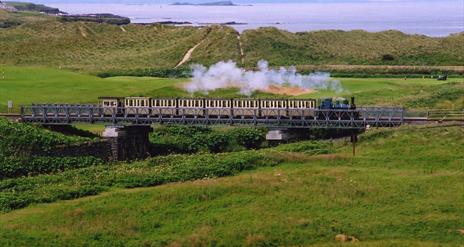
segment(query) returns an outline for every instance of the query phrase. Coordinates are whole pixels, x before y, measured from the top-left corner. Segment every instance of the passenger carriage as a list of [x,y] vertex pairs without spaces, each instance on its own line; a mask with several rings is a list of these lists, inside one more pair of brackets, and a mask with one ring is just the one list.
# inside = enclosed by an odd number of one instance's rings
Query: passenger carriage
[[151,104],[152,108],[151,115],[155,115],[157,116],[161,115],[166,116],[166,115],[170,116],[174,116],[178,114],[177,109],[177,99],[167,98],[162,98],[158,99],[152,98],[151,100]]
[[292,99],[288,101],[288,116],[291,117],[302,117],[300,116],[307,117],[314,117],[315,113],[316,105],[316,100],[312,99]]
[[118,109],[121,109],[123,106],[123,97],[99,97],[100,102],[101,100],[102,111],[103,115],[107,116],[108,115],[118,114]]
[[219,116],[217,117],[226,116],[230,116],[232,111],[231,110],[232,104],[233,104],[232,100],[228,99],[205,99],[205,108],[207,109],[205,113],[209,116]]
[[151,106],[151,102],[149,97],[126,97],[124,100],[125,114],[128,115],[148,115],[150,114]]
[[179,115],[190,116],[204,116],[205,111],[204,106],[205,100],[200,98],[196,99],[195,98],[191,98],[189,99],[179,99],[178,102],[178,113]]
[[233,102],[232,107],[233,115],[234,117],[241,116],[248,117],[259,116],[259,107],[260,109],[259,103],[259,99],[234,99]]
[[266,117],[273,117],[282,116],[286,117],[288,114],[288,110],[287,108],[288,104],[288,100],[284,99],[261,99],[260,102],[261,116]]
[[120,97],[100,97],[102,110],[104,115],[122,114],[131,116],[135,115],[144,116],[171,116],[202,117],[206,116],[213,117],[244,117],[248,118],[253,117],[313,117],[317,108],[315,99],[254,99],[250,98],[246,99],[224,99],[218,98],[214,99],[194,98],[183,98],[179,99],[167,98],[131,97],[122,98]]

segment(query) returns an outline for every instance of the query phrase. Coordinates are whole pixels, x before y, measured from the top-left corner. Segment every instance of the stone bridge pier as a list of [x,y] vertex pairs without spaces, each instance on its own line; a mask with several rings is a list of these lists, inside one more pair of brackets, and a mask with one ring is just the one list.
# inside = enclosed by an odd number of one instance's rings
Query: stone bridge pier
[[106,126],[105,130],[102,136],[107,139],[111,147],[111,154],[110,160],[115,161],[119,161],[140,159],[147,158],[150,154],[150,149],[149,134],[154,130],[149,126]]

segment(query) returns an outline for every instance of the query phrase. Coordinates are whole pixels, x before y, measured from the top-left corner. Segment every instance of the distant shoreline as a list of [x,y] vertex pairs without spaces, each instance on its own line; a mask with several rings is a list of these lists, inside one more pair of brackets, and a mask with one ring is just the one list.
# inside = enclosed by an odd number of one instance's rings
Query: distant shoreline
[[[93,13],[112,13],[116,15],[129,17],[132,23],[139,23],[146,24],[153,23],[174,22],[169,24],[183,23],[179,25],[203,26],[208,25],[230,25],[239,32],[262,27],[274,27],[294,33],[321,30],[365,30],[369,32],[379,32],[389,30],[397,30],[407,34],[414,34],[432,37],[445,37],[455,33],[463,32],[464,28],[461,21],[464,16],[456,6],[437,3],[422,3],[374,2],[365,5],[361,3],[322,3],[256,4],[252,6],[244,6],[240,5],[232,7],[224,6],[212,6],[153,4],[49,4],[73,15]],[[370,11],[371,15],[363,15],[358,12],[361,5],[365,11]],[[335,8],[339,9],[337,15],[328,14]],[[412,20],[409,11],[417,9]],[[189,0],[177,0],[177,2],[189,2]],[[443,11],[434,11],[439,6]],[[381,9],[383,13],[373,13],[380,10]],[[278,13],[288,13],[282,16]]]

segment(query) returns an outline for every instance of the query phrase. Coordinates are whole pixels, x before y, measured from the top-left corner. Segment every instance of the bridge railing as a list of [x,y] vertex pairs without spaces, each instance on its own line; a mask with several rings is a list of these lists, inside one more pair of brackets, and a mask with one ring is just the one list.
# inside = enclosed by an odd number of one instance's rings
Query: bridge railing
[[348,128],[360,129],[368,126],[389,127],[401,125],[404,119],[404,110],[399,108],[388,108],[362,107],[355,110],[296,109],[280,108],[268,108],[264,109],[256,108],[198,108],[176,107],[132,107],[127,108],[121,107],[105,107],[94,105],[42,105],[21,106],[21,117],[24,122],[30,122],[46,124],[64,124],[76,122],[102,123],[147,125],[155,123],[208,125],[209,124],[237,124],[303,128]]
[[464,110],[429,110],[427,113],[427,118],[433,120],[451,120],[449,121],[456,120],[460,120],[460,121],[464,120]]
[[464,110],[446,110],[436,109],[433,109],[429,110],[411,110],[405,111],[405,116],[406,118],[415,119],[422,119],[425,121],[464,121]]

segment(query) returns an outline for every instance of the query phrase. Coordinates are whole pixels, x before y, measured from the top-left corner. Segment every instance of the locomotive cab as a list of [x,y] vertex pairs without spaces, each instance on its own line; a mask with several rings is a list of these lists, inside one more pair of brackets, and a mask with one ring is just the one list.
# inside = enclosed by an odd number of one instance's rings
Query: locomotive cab
[[351,107],[351,106],[348,100],[344,98],[337,98],[335,101],[334,105],[333,106],[334,109],[350,109]]
[[319,108],[322,109],[332,109],[333,107],[333,103],[332,98],[325,98],[321,99]]

